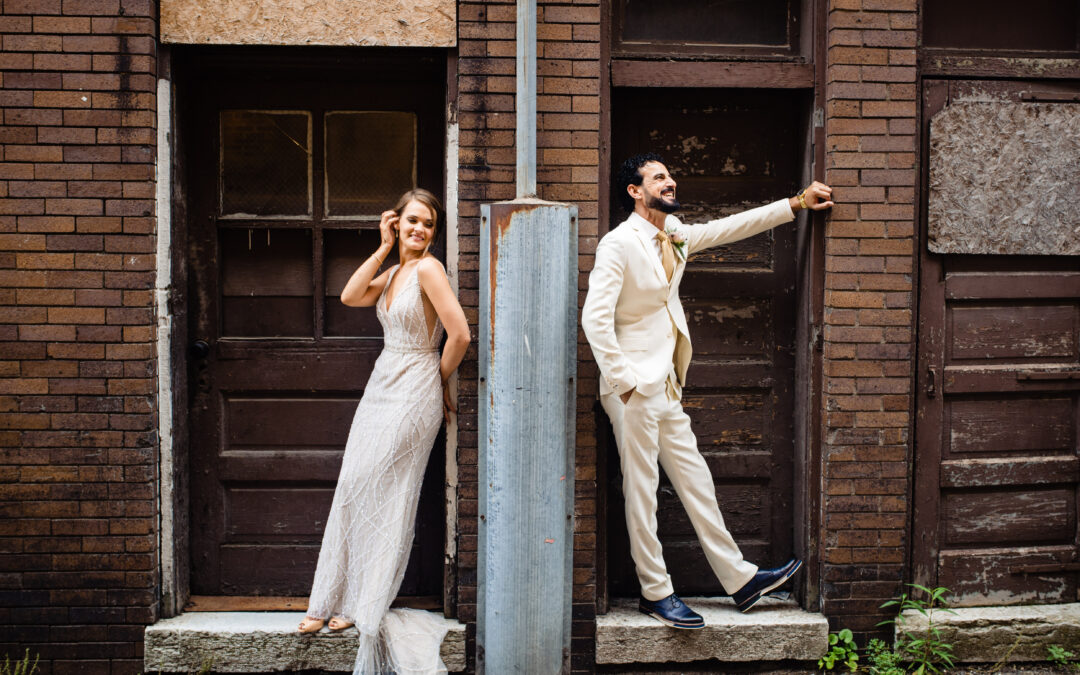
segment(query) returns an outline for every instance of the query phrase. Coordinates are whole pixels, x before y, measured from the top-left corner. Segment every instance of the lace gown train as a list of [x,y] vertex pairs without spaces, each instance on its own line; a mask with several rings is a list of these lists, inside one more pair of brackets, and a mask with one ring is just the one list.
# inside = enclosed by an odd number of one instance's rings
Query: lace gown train
[[353,673],[367,675],[386,673],[446,673],[438,652],[446,630],[444,619],[427,611],[389,608],[401,585],[414,535],[417,504],[426,464],[442,419],[442,394],[438,347],[443,329],[439,321],[429,334],[415,264],[386,310],[386,293],[400,267],[394,268],[375,307],[385,336],[383,350],[377,359],[353,419],[320,552],[307,614],[314,618],[343,617],[355,623],[361,638]]

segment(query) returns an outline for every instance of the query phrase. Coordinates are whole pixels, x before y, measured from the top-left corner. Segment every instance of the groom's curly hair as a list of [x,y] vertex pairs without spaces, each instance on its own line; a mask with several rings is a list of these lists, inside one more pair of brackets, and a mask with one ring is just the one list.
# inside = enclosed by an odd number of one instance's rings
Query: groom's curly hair
[[631,184],[640,186],[644,180],[640,170],[643,166],[650,162],[666,163],[662,157],[655,153],[649,152],[637,154],[623,161],[617,170],[614,185],[620,205],[629,213],[634,212],[634,199],[628,194],[626,187]]

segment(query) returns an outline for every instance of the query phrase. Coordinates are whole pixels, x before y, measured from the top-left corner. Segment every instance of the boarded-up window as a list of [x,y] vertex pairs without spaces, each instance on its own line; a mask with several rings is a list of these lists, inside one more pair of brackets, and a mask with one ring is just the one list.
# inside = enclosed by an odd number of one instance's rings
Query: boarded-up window
[[936,253],[1080,255],[1080,208],[1076,199],[1080,192],[1080,106],[1070,103],[1013,102],[989,99],[952,102],[931,120],[928,216],[928,247]]

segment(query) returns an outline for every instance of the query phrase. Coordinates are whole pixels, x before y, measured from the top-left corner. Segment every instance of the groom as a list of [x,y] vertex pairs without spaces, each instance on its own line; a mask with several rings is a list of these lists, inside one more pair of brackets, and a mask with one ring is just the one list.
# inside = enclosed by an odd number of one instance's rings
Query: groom
[[626,517],[633,558],[641,587],[640,610],[674,628],[695,629],[705,626],[702,617],[687,607],[674,592],[657,536],[656,501],[660,463],[685,507],[713,571],[741,611],[748,611],[762,596],[787,581],[802,565],[795,558],[779,568],[763,570],[744,560],[719,511],[714,484],[680,400],[692,351],[688,329],[678,292],[687,256],[703,249],[744,239],[794,219],[794,212],[805,208],[819,210],[831,207],[831,188],[816,181],[795,197],[701,225],[684,225],[672,214],[681,207],[675,196],[676,184],[660,156],[651,153],[634,156],[622,163],[613,186],[630,217],[600,240],[582,314],[582,325],[601,373],[601,402],[611,421],[621,459]]

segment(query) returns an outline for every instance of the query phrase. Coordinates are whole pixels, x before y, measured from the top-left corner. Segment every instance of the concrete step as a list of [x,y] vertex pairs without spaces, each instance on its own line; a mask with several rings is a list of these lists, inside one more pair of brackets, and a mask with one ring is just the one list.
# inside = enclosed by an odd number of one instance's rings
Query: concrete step
[[[265,672],[286,672],[300,670],[351,671],[356,657],[358,633],[354,627],[340,632],[321,631],[315,634],[300,634],[295,629],[304,616],[303,612],[188,612],[173,618],[161,620],[145,629],[144,666],[146,672],[181,673],[197,672],[208,664],[214,672],[256,673]],[[451,673],[465,670],[465,626],[456,620],[445,619],[449,629],[441,650],[442,659]]]
[[[1080,651],[1080,603],[1028,606],[1004,606],[957,608],[950,611],[935,610],[932,621],[941,630],[941,640],[953,646],[953,653],[957,662],[980,663],[996,663],[1003,659],[1012,662],[1047,661],[1047,647],[1057,645],[1074,652]],[[904,631],[925,635],[927,624],[926,616],[909,609],[903,613],[896,626],[896,636],[900,637]]]
[[684,598],[686,604],[704,617],[706,628],[699,630],[679,630],[668,627],[638,611],[637,600],[619,599],[612,601],[610,612],[597,618],[596,635],[596,660],[598,664],[689,662],[715,659],[728,662],[801,661],[818,660],[827,649],[828,623],[823,615],[804,611],[786,596],[766,597],[747,613],[739,613],[730,598]]

